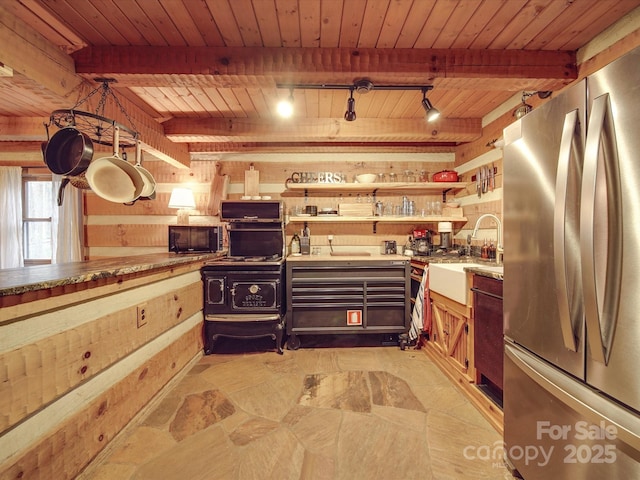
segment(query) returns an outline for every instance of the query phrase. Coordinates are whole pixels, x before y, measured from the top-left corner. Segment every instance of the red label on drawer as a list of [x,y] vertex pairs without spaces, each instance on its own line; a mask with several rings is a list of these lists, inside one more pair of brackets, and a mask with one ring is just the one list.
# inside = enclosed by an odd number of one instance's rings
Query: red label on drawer
[[362,310],[347,310],[347,325],[351,326],[354,325],[362,325]]

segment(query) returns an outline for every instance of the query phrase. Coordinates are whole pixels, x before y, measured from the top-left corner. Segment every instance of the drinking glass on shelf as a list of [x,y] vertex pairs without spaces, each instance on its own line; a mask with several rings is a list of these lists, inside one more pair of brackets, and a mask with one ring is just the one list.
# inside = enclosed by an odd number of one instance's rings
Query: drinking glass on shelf
[[389,173],[389,182],[397,182],[397,174],[393,172]]
[[409,183],[410,182],[414,182],[415,180],[415,178],[413,172],[409,170],[405,170],[403,176],[403,182]]
[[377,181],[378,183],[382,183],[386,182],[386,178],[384,173],[378,173],[377,176]]

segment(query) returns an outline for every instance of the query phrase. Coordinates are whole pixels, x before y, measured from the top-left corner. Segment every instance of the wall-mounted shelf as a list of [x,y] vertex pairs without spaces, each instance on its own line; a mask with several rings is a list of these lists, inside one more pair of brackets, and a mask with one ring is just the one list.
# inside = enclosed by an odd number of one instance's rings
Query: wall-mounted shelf
[[377,233],[377,223],[406,224],[412,224],[416,225],[446,221],[453,222],[467,222],[467,217],[439,216],[345,216],[327,215],[325,216],[319,215],[317,216],[287,216],[287,223],[304,223],[306,225],[310,223],[372,223],[373,227],[373,234]]
[[379,191],[392,192],[421,192],[426,194],[431,193],[439,193],[453,190],[458,191],[464,189],[471,184],[467,182],[397,182],[375,183],[289,183],[285,184],[287,190],[307,193],[312,192],[318,193],[329,192],[349,191],[354,192],[375,192]]
[[292,216],[288,216],[288,222],[293,223],[368,223],[372,222],[387,223],[413,223],[417,224],[426,223],[432,223],[445,221],[452,222],[467,222],[467,217],[439,216],[348,216],[324,215],[312,216]]
[[[446,203],[446,194],[451,191],[455,192],[467,188],[471,183],[463,182],[397,182],[375,183],[292,183],[288,182],[285,186],[288,191],[304,193],[305,197],[310,193],[363,192],[372,193],[375,199],[376,193],[383,192],[390,194],[416,193],[425,194],[442,193],[443,203]],[[414,224],[434,223],[443,221],[458,222],[467,222],[467,217],[451,216],[352,216],[329,215],[307,216],[288,216],[288,223],[372,223],[374,234],[378,223]]]

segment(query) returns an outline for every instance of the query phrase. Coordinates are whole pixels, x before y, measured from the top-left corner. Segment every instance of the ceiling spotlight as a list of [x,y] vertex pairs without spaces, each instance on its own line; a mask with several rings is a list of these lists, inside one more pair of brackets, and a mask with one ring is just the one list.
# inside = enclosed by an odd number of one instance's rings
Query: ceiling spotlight
[[294,103],[293,94],[293,89],[290,89],[290,94],[288,98],[280,101],[277,106],[277,111],[279,115],[283,118],[290,118],[293,114],[293,101]]
[[523,117],[528,113],[532,111],[533,107],[526,103],[526,99],[531,96],[535,95],[535,92],[531,93],[523,92],[521,100],[521,104],[514,110],[513,115],[517,120]]
[[355,100],[353,97],[353,88],[351,88],[350,91],[350,97],[348,100],[348,108],[344,115],[344,119],[349,122],[352,121],[356,120],[355,104]]
[[425,110],[426,114],[426,118],[429,123],[435,120],[439,117],[440,113],[431,103],[426,97],[427,89],[422,89],[423,95],[422,105]]

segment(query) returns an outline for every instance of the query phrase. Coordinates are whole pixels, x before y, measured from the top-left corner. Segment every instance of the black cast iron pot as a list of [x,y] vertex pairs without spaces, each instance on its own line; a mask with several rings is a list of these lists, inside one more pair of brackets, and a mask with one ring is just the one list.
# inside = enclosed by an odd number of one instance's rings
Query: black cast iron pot
[[87,169],[92,159],[94,151],[92,141],[87,135],[73,127],[65,127],[54,134],[44,148],[44,158],[47,166],[54,174],[75,176],[80,174]]

